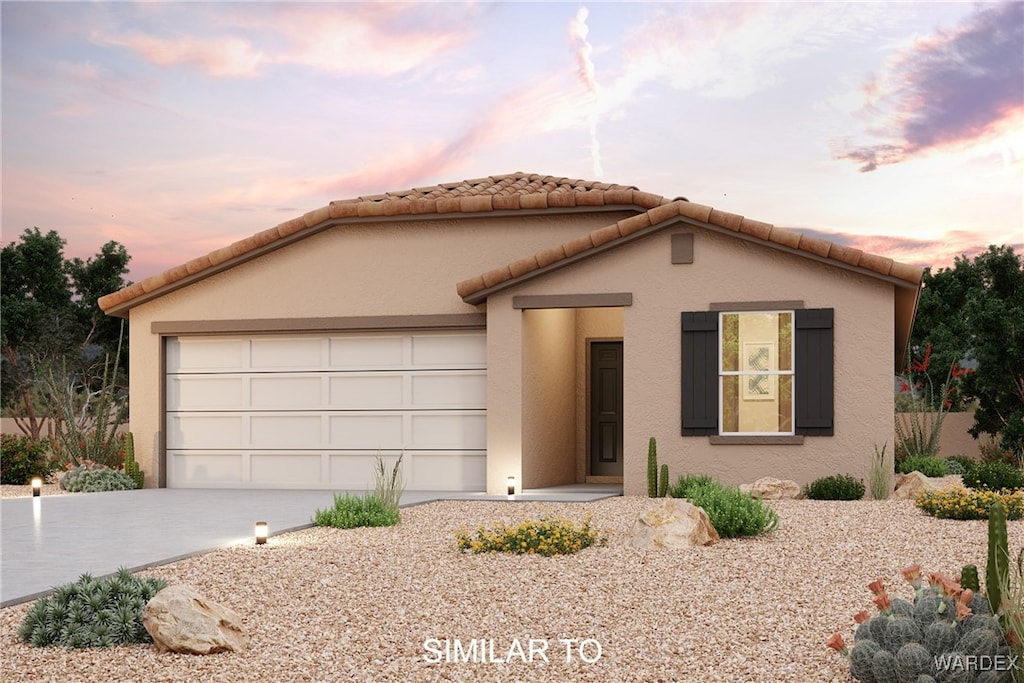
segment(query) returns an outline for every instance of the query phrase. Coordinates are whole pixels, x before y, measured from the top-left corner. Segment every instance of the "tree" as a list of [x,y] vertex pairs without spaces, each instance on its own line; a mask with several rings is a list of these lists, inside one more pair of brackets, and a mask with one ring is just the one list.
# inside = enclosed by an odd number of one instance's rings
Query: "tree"
[[[0,350],[2,354],[2,392],[4,407],[15,413],[20,427],[34,438],[39,438],[47,409],[40,401],[37,368],[60,361],[86,375],[90,363],[99,356],[117,353],[121,322],[107,317],[97,307],[98,297],[130,284],[124,279],[130,257],[123,246],[113,241],[107,243],[96,256],[85,261],[64,258],[65,240],[54,230],[43,235],[37,227],[25,231],[19,241],[6,245],[0,253]],[[122,348],[122,365],[127,352]]]
[[[922,355],[930,342],[933,359],[928,368],[932,386],[942,387],[945,383],[955,362],[976,370],[962,377],[960,394],[967,400],[976,400],[975,423],[970,432],[976,439],[983,433],[999,437],[1002,448],[1019,454],[1024,451],[1024,265],[1021,257],[1009,246],[990,246],[988,250],[971,260],[964,256],[956,257],[953,268],[940,269],[936,273],[926,270],[911,342],[911,351],[917,356]],[[936,395],[935,401],[944,401],[947,397]]]

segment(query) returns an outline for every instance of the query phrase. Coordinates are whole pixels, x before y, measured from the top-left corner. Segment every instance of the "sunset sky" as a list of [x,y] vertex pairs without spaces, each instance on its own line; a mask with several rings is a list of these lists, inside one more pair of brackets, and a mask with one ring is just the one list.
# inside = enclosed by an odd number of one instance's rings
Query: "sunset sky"
[[1024,2],[1000,3],[684,3],[666,4],[542,3],[335,4],[263,3],[2,3],[2,238],[8,244],[29,227],[58,231],[67,241],[66,256],[93,256],[108,239],[124,244],[132,257],[130,278],[137,281],[332,201],[450,181],[521,171],[627,184],[671,198],[678,196],[916,264],[944,266],[956,255],[1003,243],[1022,248],[1024,228]]

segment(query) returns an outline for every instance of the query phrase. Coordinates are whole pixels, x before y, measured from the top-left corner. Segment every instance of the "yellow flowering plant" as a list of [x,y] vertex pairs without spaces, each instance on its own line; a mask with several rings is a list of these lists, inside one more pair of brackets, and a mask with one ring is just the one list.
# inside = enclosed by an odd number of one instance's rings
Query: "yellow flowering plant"
[[558,517],[545,516],[538,520],[527,520],[513,527],[501,524],[488,531],[483,525],[472,534],[465,530],[459,530],[456,534],[457,547],[462,552],[484,553],[505,552],[516,554],[537,554],[545,556],[572,554],[591,546],[605,546],[608,538],[591,527],[589,514],[583,522],[577,523]]
[[927,514],[938,518],[960,520],[980,520],[988,518],[989,509],[997,501],[1001,501],[1005,508],[1008,521],[1024,518],[1024,490],[1008,491],[994,491],[983,489],[970,489],[959,487],[952,487],[933,491],[922,492],[915,500],[915,505]]

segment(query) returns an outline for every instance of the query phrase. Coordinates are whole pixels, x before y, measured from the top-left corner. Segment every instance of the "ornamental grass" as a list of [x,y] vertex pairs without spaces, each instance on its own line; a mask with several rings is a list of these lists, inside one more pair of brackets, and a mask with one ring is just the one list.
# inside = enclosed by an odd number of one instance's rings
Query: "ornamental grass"
[[577,523],[558,517],[543,517],[539,520],[527,520],[513,527],[500,524],[490,531],[481,525],[472,536],[468,531],[461,530],[456,533],[457,547],[462,552],[484,553],[501,552],[516,554],[536,554],[546,556],[573,554],[593,545],[602,546],[607,545],[607,538],[591,526],[589,514],[583,522]]
[[934,491],[927,491],[920,494],[915,500],[915,505],[929,515],[943,519],[966,520],[979,520],[988,519],[989,510],[995,502],[1000,501],[1005,506],[1008,521],[1024,518],[1024,490],[1008,491],[994,491],[982,489],[970,489],[958,487],[953,487]]

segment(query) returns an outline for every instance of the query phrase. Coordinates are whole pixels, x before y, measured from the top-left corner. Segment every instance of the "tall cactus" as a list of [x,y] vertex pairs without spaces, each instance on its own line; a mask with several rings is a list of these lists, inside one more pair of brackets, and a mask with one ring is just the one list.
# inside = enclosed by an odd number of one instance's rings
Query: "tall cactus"
[[658,489],[658,471],[657,454],[656,439],[652,436],[649,440],[647,470],[648,496],[650,498],[657,497]]
[[667,464],[661,464],[660,469],[660,473],[658,481],[658,497],[663,498],[667,496],[669,481],[669,468]]
[[1009,558],[1005,508],[1001,502],[997,500],[990,508],[988,518],[988,553],[986,571],[986,592],[991,610],[993,614],[998,614],[1001,601],[1001,580],[1005,580],[1008,575],[1009,567]]
[[127,431],[124,435],[124,447],[125,451],[124,468],[125,474],[131,478],[135,484],[135,489],[140,489],[144,488],[144,484],[145,472],[141,470],[134,456],[134,445],[133,434]]
[[977,567],[971,563],[963,566],[961,573],[960,583],[962,588],[971,590],[975,593],[980,593],[980,585]]

